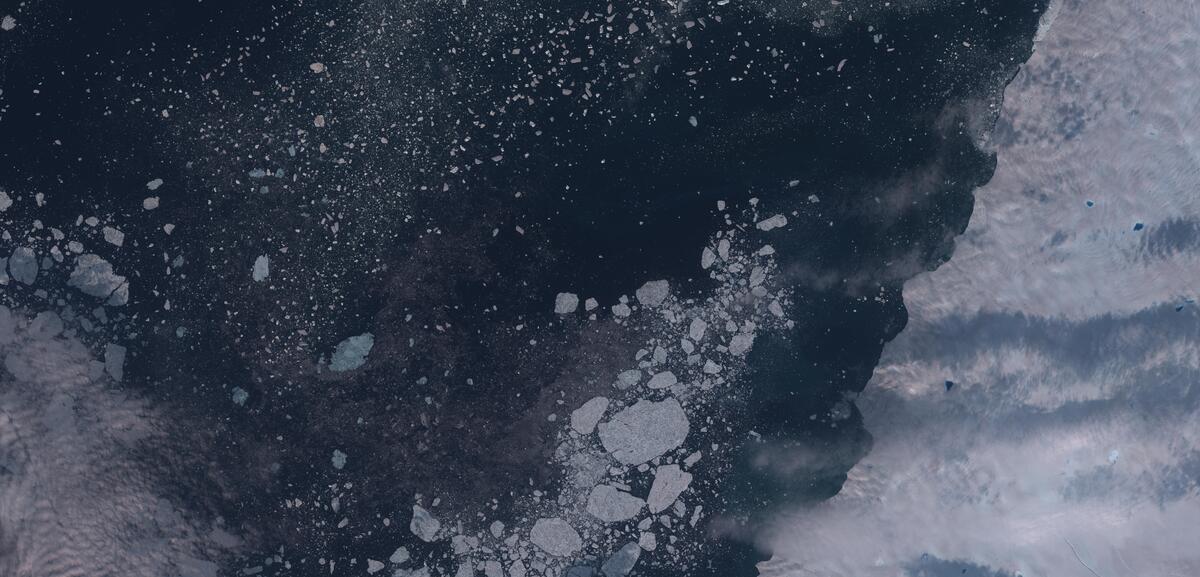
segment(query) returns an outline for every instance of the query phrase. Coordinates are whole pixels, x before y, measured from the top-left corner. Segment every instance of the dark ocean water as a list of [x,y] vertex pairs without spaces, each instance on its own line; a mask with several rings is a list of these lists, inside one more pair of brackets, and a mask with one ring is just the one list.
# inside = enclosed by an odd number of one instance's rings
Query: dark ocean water
[[[237,91],[234,80],[199,78],[234,53],[248,55],[231,75],[268,92],[278,84],[304,87],[315,52],[356,44],[353,38],[328,39],[319,23],[405,10],[385,3],[357,7],[339,3],[208,2],[73,3],[41,10],[42,33],[1,48],[5,110],[0,127],[0,187],[44,193],[57,201],[37,216],[48,226],[67,226],[80,214],[125,214],[127,235],[148,238],[165,221],[180,223],[173,245],[137,243],[109,260],[135,274],[138,291],[182,286],[167,314],[158,300],[134,298],[128,310],[134,336],[125,385],[146,394],[188,430],[197,451],[166,464],[173,499],[225,521],[267,554],[282,546],[334,558],[385,558],[403,541],[417,557],[446,555],[445,546],[416,546],[402,517],[386,531],[348,537],[277,510],[281,495],[354,477],[356,511],[391,515],[431,485],[470,504],[553,479],[544,431],[526,425],[537,393],[579,360],[562,352],[586,340],[569,328],[547,328],[537,354],[523,354],[528,335],[506,330],[514,324],[549,325],[554,294],[564,286],[609,304],[650,278],[666,278],[688,295],[703,295],[713,283],[698,268],[699,250],[723,221],[717,200],[740,212],[754,197],[794,222],[772,240],[795,295],[792,331],[759,339],[751,355],[751,392],[732,427],[784,445],[825,448],[830,459],[818,468],[782,475],[763,469],[749,445],[732,473],[709,472],[723,487],[720,501],[705,505],[753,525],[783,505],[818,501],[833,496],[871,441],[851,400],[870,377],[884,344],[904,327],[903,281],[946,260],[971,213],[973,189],[989,180],[995,161],[976,145],[980,127],[989,127],[1004,85],[1027,56],[1044,0],[941,2],[903,14],[862,2],[861,19],[842,22],[834,33],[748,5],[694,5],[687,10],[723,15],[692,36],[692,47],[671,40],[631,47],[568,34],[563,43],[621,61],[638,50],[640,77],[605,72],[615,96],[584,117],[580,101],[555,97],[559,83],[522,89],[546,104],[512,109],[500,124],[469,124],[507,88],[557,59],[495,61],[484,56],[554,35],[513,16],[541,12],[566,15],[605,10],[602,4],[523,3],[488,9],[448,4],[422,7],[413,33],[397,31],[381,52],[396,51],[410,67],[308,92],[340,103],[355,129],[405,121],[416,105],[445,125],[411,128],[408,148],[373,150],[359,164],[329,169],[280,185],[291,197],[246,194],[242,176],[256,161],[235,149],[288,144],[265,136],[279,111],[244,93],[202,106],[210,89]],[[291,300],[335,288],[336,308],[316,296],[303,324],[242,293],[255,238],[265,234],[290,243],[295,267],[311,276],[288,286]],[[271,364],[261,360],[299,329],[318,354],[349,335],[371,330],[378,342],[370,369],[338,384],[304,374],[287,354]],[[441,157],[411,153],[465,138],[503,142],[503,158],[455,176],[447,190],[433,167]],[[767,555],[739,538],[713,537],[697,576],[755,576],[753,564]],[[320,212],[342,212],[352,242],[327,247],[309,227]],[[138,217],[147,180],[158,177],[180,192],[150,220]],[[436,396],[444,428],[437,436],[423,437],[414,398]],[[185,254],[194,267],[185,281],[164,272],[164,253]],[[451,328],[413,348],[404,344],[422,331],[404,318]],[[250,392],[249,414],[231,414],[227,390],[234,385]],[[328,454],[338,447],[354,456],[345,474],[328,470]],[[207,114],[229,119],[210,141],[195,130]],[[428,188],[395,202],[376,199],[384,190]],[[454,374],[436,387],[416,384],[418,375]],[[670,567],[642,567],[642,575],[680,575]],[[151,112],[176,103],[168,124]],[[436,85],[436,103],[412,99]]]

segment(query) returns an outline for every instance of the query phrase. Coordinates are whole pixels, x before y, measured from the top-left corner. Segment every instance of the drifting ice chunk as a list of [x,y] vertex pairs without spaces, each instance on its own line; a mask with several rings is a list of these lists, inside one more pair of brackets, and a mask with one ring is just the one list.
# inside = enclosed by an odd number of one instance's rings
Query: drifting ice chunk
[[558,314],[569,314],[575,312],[578,306],[579,300],[578,295],[571,293],[564,292],[562,293],[558,293],[555,300],[554,312]]
[[0,29],[6,32],[15,29],[17,23],[14,17],[10,15],[5,15],[0,21]]
[[340,450],[334,450],[332,454],[331,461],[334,468],[339,470],[343,469],[347,461],[348,455]]
[[110,343],[105,345],[104,365],[105,371],[112,377],[114,381],[120,382],[123,378],[123,370],[126,354],[126,347]]
[[69,276],[68,285],[79,290],[87,295],[108,300],[108,304],[119,306],[126,304],[128,293],[126,286],[126,277],[115,274],[110,263],[95,254],[85,254],[79,256],[76,261],[76,267]]
[[159,207],[160,202],[159,197],[146,197],[143,201],[143,210],[153,210]]
[[694,318],[689,325],[689,337],[692,341],[699,342],[703,339],[707,326],[707,323],[703,320],[699,318]]
[[618,376],[616,385],[623,390],[637,384],[640,380],[641,376],[641,372],[635,368],[621,372]]
[[702,269],[707,269],[711,267],[715,262],[717,257],[715,253],[711,249],[706,247],[702,250],[701,263]]
[[682,471],[677,464],[671,464],[658,467],[647,501],[648,509],[653,513],[658,513],[668,508],[690,484],[693,478],[692,474]]
[[541,518],[536,521],[530,533],[530,541],[548,554],[559,557],[564,557],[578,552],[582,546],[582,541],[578,533],[564,519],[556,518]]
[[243,406],[248,399],[248,392],[243,389],[239,387],[234,387],[231,392],[231,398],[233,402],[239,406]]
[[440,522],[427,511],[418,505],[413,504],[413,515],[410,525],[410,531],[424,542],[430,542],[434,541],[441,527]]
[[630,542],[625,545],[606,560],[601,567],[602,571],[606,577],[626,577],[632,570],[640,556],[641,549],[636,542]]
[[373,334],[368,332],[363,334],[349,337],[338,344],[331,358],[330,369],[339,372],[347,371],[359,368],[365,363],[367,357],[373,346]]
[[638,289],[635,294],[639,302],[646,306],[655,307],[660,306],[669,294],[669,284],[667,280],[648,281]]
[[753,344],[755,336],[754,334],[749,334],[744,333],[733,336],[728,347],[730,354],[737,356],[741,356],[747,353],[751,348]]
[[401,546],[394,551],[389,558],[389,562],[396,564],[401,564],[406,562],[409,560],[410,556],[409,552],[406,547]]
[[35,253],[32,248],[26,247],[18,247],[12,254],[8,262],[9,272],[12,278],[27,285],[32,285],[36,280],[38,273],[38,266]]
[[650,380],[647,385],[650,389],[661,389],[668,388],[675,385],[678,381],[676,376],[670,371],[664,371],[654,375]]
[[610,404],[609,398],[598,396],[586,402],[580,407],[572,412],[571,417],[571,427],[581,434],[587,435],[593,432],[597,424]]
[[783,227],[787,225],[787,220],[785,216],[780,214],[778,214],[757,223],[757,228],[763,231],[769,231],[778,228]]
[[106,226],[101,230],[105,241],[118,247],[123,246],[124,238],[124,233],[118,229],[110,226]]
[[627,465],[636,465],[646,462],[680,446],[689,432],[689,422],[679,402],[672,397],[660,402],[654,402],[643,399],[614,415],[612,419],[599,425],[598,430],[602,444],[617,460]]
[[156,190],[164,184],[164,180],[160,178],[156,178],[146,183],[146,188],[152,191]]
[[590,492],[587,503],[587,510],[589,514],[604,522],[612,523],[627,520],[636,516],[645,505],[645,501],[610,485],[598,485]]
[[269,275],[269,256],[261,255],[256,258],[252,268],[252,277],[255,282],[263,282]]
[[367,570],[368,574],[374,574],[382,570],[386,566],[380,561],[375,560],[371,559],[367,559]]

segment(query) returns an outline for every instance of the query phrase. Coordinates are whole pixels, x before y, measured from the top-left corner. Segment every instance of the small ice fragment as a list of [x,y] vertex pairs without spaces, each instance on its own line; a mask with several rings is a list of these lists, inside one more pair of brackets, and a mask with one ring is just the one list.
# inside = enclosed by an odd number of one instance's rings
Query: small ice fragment
[[260,255],[255,260],[252,267],[252,277],[255,282],[263,282],[269,275],[269,257],[264,255]]
[[434,541],[441,527],[441,523],[426,510],[418,505],[413,504],[413,515],[410,525],[410,531],[424,542],[430,542]]
[[631,34],[638,32],[639,28],[636,23],[630,22],[629,26],[628,27],[628,33]]
[[591,434],[607,409],[610,403],[609,399],[601,396],[597,396],[586,402],[580,407],[571,413],[571,427],[579,433],[585,435]]
[[703,338],[708,324],[703,320],[699,318],[694,318],[689,325],[689,338],[693,341],[700,342]]
[[142,205],[144,210],[153,210],[159,207],[159,197],[147,197],[143,199]]
[[505,528],[505,524],[497,519],[490,524],[489,530],[493,537],[497,539],[501,538],[504,532]]
[[612,313],[617,317],[621,318],[628,317],[632,312],[629,306],[624,303],[619,303],[611,307]]
[[706,359],[702,370],[706,374],[717,374],[722,371],[723,367],[710,359]]
[[16,27],[17,23],[14,17],[10,15],[5,15],[0,22],[0,30],[6,31],[11,31]]
[[367,559],[367,570],[368,574],[374,574],[382,570],[385,566],[383,562],[377,560],[371,559]]
[[231,398],[234,403],[239,406],[243,406],[248,399],[248,392],[239,387],[234,387],[231,392]]
[[716,259],[716,255],[710,248],[705,247],[702,252],[701,263],[702,269],[708,269],[715,263]]
[[332,454],[331,461],[333,467],[339,470],[343,469],[346,463],[348,455],[340,450],[334,450]]
[[146,183],[146,188],[152,191],[156,190],[164,184],[164,180],[160,178],[156,178]]
[[266,177],[268,173],[264,169],[260,168],[256,168],[249,171],[248,173],[248,177],[258,179]]
[[1120,455],[1119,450],[1113,448],[1108,455],[1108,460],[1110,464],[1115,464],[1118,460]]
[[783,227],[787,225],[787,220],[785,216],[780,214],[777,214],[756,224],[757,228],[763,231],[769,231],[778,228]]
[[598,485],[591,490],[587,502],[587,510],[593,517],[608,523],[613,523],[627,520],[636,516],[646,504],[643,500],[609,485]]
[[357,369],[363,365],[374,344],[373,334],[368,332],[363,334],[349,337],[338,344],[331,358],[330,369],[337,372],[342,372]]
[[13,202],[10,196],[4,191],[0,189],[0,212],[5,212],[8,208],[12,206]]
[[647,385],[650,389],[662,389],[674,386],[678,381],[676,376],[670,371],[664,371],[656,374],[650,379]]
[[325,72],[326,68],[324,64],[319,62],[313,62],[309,67],[312,72],[316,73],[320,73]]
[[648,509],[653,513],[658,513],[670,507],[687,488],[690,484],[693,478],[691,474],[683,471],[675,463],[658,467],[655,473],[655,477],[647,499]]
[[698,126],[698,121],[696,116],[689,116],[689,117],[688,121],[690,125],[694,127]]
[[569,314],[575,312],[578,306],[579,299],[576,294],[565,292],[556,294],[554,310],[555,314]]
[[636,296],[639,302],[647,306],[654,307],[660,306],[669,294],[669,283],[665,280],[658,280],[656,281],[649,281],[636,290]]
[[598,301],[594,298],[588,298],[585,302],[585,311],[592,311],[598,307]]
[[122,247],[124,240],[124,233],[118,229],[110,226],[105,226],[102,231],[105,241],[118,247]]
[[688,435],[689,425],[686,415],[678,401],[672,397],[659,402],[643,399],[614,415],[610,420],[599,425],[598,431],[603,447],[619,461],[627,465],[638,465],[661,455],[680,446]]
[[530,532],[530,541],[535,545],[552,556],[563,557],[571,555],[579,551],[582,546],[582,541],[579,535],[571,525],[562,519],[555,517],[553,518],[541,518],[536,521]]

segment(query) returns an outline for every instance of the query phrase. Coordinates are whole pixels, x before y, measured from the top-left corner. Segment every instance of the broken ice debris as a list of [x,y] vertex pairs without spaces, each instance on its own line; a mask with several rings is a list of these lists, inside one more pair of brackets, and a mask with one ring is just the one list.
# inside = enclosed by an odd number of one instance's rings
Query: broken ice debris
[[648,281],[638,289],[635,294],[639,302],[646,306],[655,307],[660,306],[669,294],[669,284],[667,280]]
[[331,359],[330,370],[341,372],[357,369],[363,365],[373,346],[374,340],[373,334],[368,332],[363,334],[349,337],[337,345]]
[[619,550],[609,557],[602,565],[601,569],[606,577],[626,577],[632,570],[640,556],[641,549],[636,542],[630,542],[625,545]]
[[787,225],[787,220],[785,216],[780,214],[778,214],[757,223],[757,228],[763,231],[769,231],[778,228],[783,227]]
[[269,275],[269,257],[260,254],[255,260],[252,267],[252,277],[255,282],[263,282]]
[[156,190],[165,183],[162,178],[156,178],[146,183],[146,188],[152,191]]
[[571,413],[571,427],[578,432],[585,435],[591,434],[607,409],[610,402],[608,398],[598,396],[586,402],[580,407]]
[[555,300],[554,312],[558,314],[567,314],[575,312],[579,303],[579,299],[577,295],[572,293],[562,292],[564,293],[558,293]]
[[691,474],[683,471],[675,464],[659,466],[655,473],[655,477],[649,494],[647,498],[647,505],[651,513],[658,513],[669,507],[690,484],[693,478]]
[[706,247],[702,250],[701,263],[702,269],[708,269],[715,263],[717,256],[711,249]]
[[347,461],[347,454],[339,450],[334,450],[332,454],[331,461],[334,468],[339,470],[343,469]]
[[17,23],[14,17],[10,15],[5,15],[0,21],[0,29],[6,32],[12,30],[16,27]]
[[4,191],[0,189],[0,212],[5,212],[13,203],[13,202],[9,195]]
[[703,320],[699,318],[694,318],[689,325],[689,339],[698,343],[703,339],[708,324]]
[[654,375],[649,381],[647,385],[650,389],[662,389],[674,386],[679,381],[672,371],[664,371]]
[[380,561],[372,559],[367,559],[367,570],[368,574],[373,574],[379,572],[386,566]]
[[125,277],[114,273],[112,265],[101,257],[94,254],[83,254],[77,258],[75,267],[68,279],[68,285],[79,290],[85,294],[98,298],[107,299],[106,304],[117,306],[125,305],[128,300],[128,287]]
[[424,542],[430,542],[434,541],[441,527],[441,523],[426,510],[418,505],[413,504],[413,515],[410,525],[410,531]]
[[143,200],[143,210],[153,210],[159,207],[159,197],[148,197]]
[[587,503],[587,512],[601,521],[611,523],[628,520],[636,516],[646,504],[643,500],[609,485],[598,485],[590,492]]
[[231,392],[231,398],[234,403],[239,406],[243,406],[248,398],[248,392],[243,389],[239,387],[234,387]]
[[614,415],[612,419],[599,425],[598,431],[603,447],[619,461],[627,465],[636,465],[646,462],[680,446],[689,432],[689,422],[679,402],[672,397],[660,402],[655,402],[643,399]]
[[35,253],[32,248],[26,247],[19,247],[13,251],[8,261],[8,267],[10,276],[14,279],[27,285],[35,284],[38,273],[38,265]]
[[579,551],[582,546],[582,541],[579,535],[572,526],[561,518],[541,518],[536,521],[530,532],[530,541],[535,545],[552,556],[563,557],[571,555]]

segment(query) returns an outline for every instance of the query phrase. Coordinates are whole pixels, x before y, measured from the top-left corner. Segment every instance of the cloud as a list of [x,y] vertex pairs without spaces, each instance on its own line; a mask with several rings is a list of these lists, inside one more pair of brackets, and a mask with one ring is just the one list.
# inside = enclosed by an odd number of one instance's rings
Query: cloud
[[133,577],[189,577],[216,576],[216,559],[238,541],[167,499],[152,464],[169,449],[164,431],[151,408],[128,394],[112,387],[103,365],[80,340],[63,331],[63,323],[51,312],[31,319],[0,306],[0,437],[0,574],[15,577],[118,574]]

